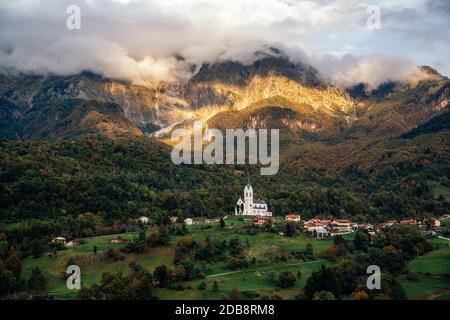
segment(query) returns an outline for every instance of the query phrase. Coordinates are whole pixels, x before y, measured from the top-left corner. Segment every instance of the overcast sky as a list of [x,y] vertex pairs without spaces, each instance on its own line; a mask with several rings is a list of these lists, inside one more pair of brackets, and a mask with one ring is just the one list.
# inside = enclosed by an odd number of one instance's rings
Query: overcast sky
[[[147,0],[0,0],[0,68],[24,72],[37,73],[74,74],[86,69],[109,76],[133,80],[161,80],[168,81],[190,77],[190,65],[230,59],[251,63],[254,51],[271,46],[282,48],[292,60],[310,63],[334,82],[346,85],[362,81],[376,85],[388,79],[401,80],[412,75],[415,65],[430,65],[445,75],[450,75],[450,0],[367,0],[318,0],[312,1],[290,0]],[[81,30],[67,30],[67,7],[74,4],[81,8]],[[366,23],[370,15],[366,9],[374,4],[381,8],[381,29],[369,30]],[[176,60],[175,55],[183,56],[185,61]]]

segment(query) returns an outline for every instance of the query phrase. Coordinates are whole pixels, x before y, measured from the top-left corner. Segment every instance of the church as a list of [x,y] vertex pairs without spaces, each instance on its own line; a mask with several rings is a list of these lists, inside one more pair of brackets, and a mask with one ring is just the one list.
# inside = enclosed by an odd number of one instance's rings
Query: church
[[259,199],[253,200],[253,189],[250,183],[250,179],[248,174],[247,179],[247,184],[244,189],[244,201],[241,197],[237,202],[235,208],[235,215],[259,216],[272,216],[272,212],[269,212],[267,203],[263,199]]

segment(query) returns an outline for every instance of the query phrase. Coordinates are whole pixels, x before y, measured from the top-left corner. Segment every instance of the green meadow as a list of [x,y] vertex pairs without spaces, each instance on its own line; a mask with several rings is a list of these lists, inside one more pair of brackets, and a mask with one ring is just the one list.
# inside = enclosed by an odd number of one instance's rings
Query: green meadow
[[444,185],[439,182],[435,181],[429,181],[428,183],[432,189],[435,198],[436,198],[442,195],[448,201],[450,201],[450,187],[448,187]]
[[[322,264],[330,264],[326,261],[321,260],[299,263],[280,263],[275,265],[248,269],[243,271],[231,272],[227,272],[223,274],[211,275],[202,280],[191,281],[184,283],[185,290],[180,291],[176,291],[164,289],[160,291],[160,299],[224,299],[229,292],[233,289],[240,289],[242,298],[251,297],[251,294],[257,293],[261,296],[267,297],[276,295],[284,299],[294,298],[297,293],[299,288],[303,287],[312,272],[319,270]],[[289,289],[278,289],[274,279],[277,277],[279,273],[286,270],[291,271],[297,278],[295,285]],[[203,282],[208,286],[205,290],[197,290],[198,285]],[[218,290],[213,290],[214,280],[218,285]]]
[[[29,257],[23,261],[23,275],[25,279],[29,278],[34,267],[38,267],[43,271],[48,280],[49,290],[57,299],[72,299],[76,297],[76,292],[68,290],[66,286],[67,275],[65,273],[69,259],[74,259],[81,269],[82,286],[89,286],[101,282],[101,277],[104,272],[128,272],[128,265],[133,262],[137,263],[147,270],[152,271],[158,266],[163,264],[172,268],[175,245],[180,236],[172,236],[170,246],[152,248],[141,254],[136,253],[126,254],[125,260],[112,262],[101,260],[102,253],[113,247],[121,247],[125,244],[111,244],[111,239],[119,237],[126,239],[138,238],[138,233],[133,232],[114,235],[101,236],[82,239],[82,244],[59,251],[56,257],[45,255],[39,258]],[[253,266],[244,271],[232,272],[226,267],[224,262],[202,265],[206,278],[201,280],[183,282],[184,290],[177,291],[164,289],[159,289],[157,295],[162,299],[216,299],[220,298],[234,288],[238,288],[242,291],[251,291],[266,292],[270,294],[277,292],[275,281],[269,279],[269,274],[277,274],[282,271],[289,270],[300,277],[291,291],[304,285],[305,281],[313,271],[318,270],[325,261],[317,261],[303,263],[288,261],[280,261],[274,264]],[[209,237],[224,239],[239,238],[245,247],[245,255],[250,258],[254,257],[259,259],[276,254],[284,253],[289,254],[290,251],[303,251],[308,243],[313,243],[314,253],[317,258],[325,249],[333,244],[333,239],[320,240],[311,238],[302,233],[290,238],[271,233],[261,232],[255,235],[243,235],[240,231],[245,221],[232,217],[227,219],[225,228],[220,228],[217,223],[192,225],[188,226],[189,232],[188,236],[199,241]],[[198,285],[204,281],[207,285],[207,290],[197,290]],[[283,290],[278,295],[288,297],[290,290]],[[219,285],[219,290],[212,290],[214,279]],[[97,255],[93,253],[93,246],[97,246]]]
[[436,249],[422,256],[415,259],[408,264],[408,267],[410,271],[410,276],[403,276],[401,282],[402,285],[409,299],[423,299],[450,300],[450,252],[449,241],[438,239],[434,239],[430,241]]
[[[330,264],[319,256],[333,244],[333,239],[314,239],[302,233],[290,238],[271,233],[262,232],[252,235],[242,233],[242,226],[245,222],[235,217],[227,218],[225,228],[220,228],[217,223],[188,225],[189,237],[200,241],[208,237],[227,240],[238,237],[244,247],[244,255],[249,258],[255,257],[261,262],[244,270],[230,271],[223,262],[207,264],[199,262],[206,278],[183,282],[176,290],[158,289],[157,296],[161,299],[224,299],[231,290],[236,288],[240,290],[242,298],[263,297],[279,297],[285,299],[294,298],[312,273],[320,268],[322,264]],[[151,272],[159,265],[173,266],[173,259],[176,243],[181,236],[172,236],[170,246],[151,248],[142,253],[126,254],[123,261],[105,261],[102,257],[104,252],[113,247],[123,247],[125,244],[112,244],[111,239],[119,237],[126,239],[138,238],[138,233],[131,232],[115,235],[101,236],[83,239],[79,245],[58,252],[56,257],[45,255],[37,259],[29,257],[23,261],[23,277],[28,279],[33,268],[38,267],[43,271],[48,280],[49,290],[57,299],[74,299],[77,292],[68,290],[66,286],[67,275],[65,273],[69,259],[73,259],[81,267],[82,285],[88,287],[101,281],[101,277],[104,272],[128,272],[130,263],[135,262]],[[450,299],[450,252],[449,241],[434,238],[431,242],[435,250],[415,259],[408,264],[410,275],[400,276],[400,281],[409,299]],[[308,243],[312,244],[315,257],[314,261],[284,260],[268,263],[268,258],[278,254],[288,256],[291,251],[304,251]],[[279,273],[287,270],[291,271],[298,279],[291,289],[278,289],[275,280]],[[206,289],[198,290],[200,283],[206,284]],[[93,246],[97,247],[97,255],[93,253]],[[353,235],[348,235],[346,239],[351,240]],[[217,288],[213,288],[214,282],[218,283]]]

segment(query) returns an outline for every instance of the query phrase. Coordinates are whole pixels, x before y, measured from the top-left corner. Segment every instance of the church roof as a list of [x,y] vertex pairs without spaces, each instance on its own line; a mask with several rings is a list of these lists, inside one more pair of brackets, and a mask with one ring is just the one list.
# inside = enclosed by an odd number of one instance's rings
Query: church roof
[[267,204],[264,200],[260,199],[257,199],[252,202],[255,204]]

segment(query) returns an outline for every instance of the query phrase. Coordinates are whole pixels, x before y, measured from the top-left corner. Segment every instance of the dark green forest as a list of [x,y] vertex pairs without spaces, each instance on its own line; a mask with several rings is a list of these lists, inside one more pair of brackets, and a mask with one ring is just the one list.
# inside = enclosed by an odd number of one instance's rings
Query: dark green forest
[[[182,217],[197,216],[214,217],[233,213],[236,200],[241,194],[245,179],[245,166],[174,165],[171,161],[169,147],[151,138],[125,139],[110,139],[103,137],[92,137],[74,140],[16,142],[0,141],[0,219],[14,221],[27,218],[53,218],[65,216],[75,217],[88,211],[101,216],[108,222],[142,215],[153,216],[177,215]],[[435,215],[442,214],[449,210],[449,203],[442,197],[435,196],[428,184],[431,179],[446,185],[449,180],[448,133],[437,133],[430,144],[430,137],[419,136],[410,144],[397,140],[384,144],[376,144],[362,151],[338,167],[329,166],[325,168],[303,162],[302,168],[296,167],[300,160],[292,161],[287,157],[282,160],[279,173],[272,177],[260,176],[258,168],[250,167],[252,183],[255,189],[255,196],[267,200],[270,208],[277,216],[297,211],[306,219],[314,216],[355,217],[362,221],[378,221],[392,217]]]

